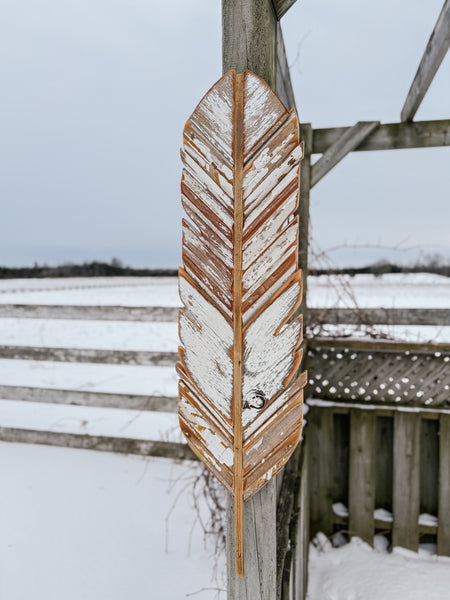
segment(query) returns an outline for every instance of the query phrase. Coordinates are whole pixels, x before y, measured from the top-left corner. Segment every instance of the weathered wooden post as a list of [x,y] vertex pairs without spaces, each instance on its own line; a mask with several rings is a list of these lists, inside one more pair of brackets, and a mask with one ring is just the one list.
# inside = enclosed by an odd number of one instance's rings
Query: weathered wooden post
[[223,1],[223,77],[207,92],[186,123],[183,135],[182,203],[189,220],[183,221],[183,258],[179,287],[183,307],[179,316],[179,420],[189,445],[232,495],[227,516],[228,598],[238,600],[275,600],[277,593],[276,483],[275,478],[294,451],[302,430],[302,391],[307,377],[297,374],[301,360],[302,325],[298,312],[302,295],[302,279],[298,264],[298,225],[299,165],[302,155],[296,110],[287,110],[275,94],[277,57],[277,17],[271,0]]
[[[223,69],[224,73],[233,68],[238,72],[250,69],[266,81],[280,96],[287,108],[295,108],[295,102],[290,84],[289,73],[282,72],[287,66],[287,61],[280,61],[284,46],[278,19],[294,2],[282,2],[277,15],[272,0],[222,0]],[[244,579],[236,577],[234,570],[235,541],[233,524],[235,519],[233,498],[229,497],[227,513],[227,569],[228,575],[227,588],[229,600],[252,600],[275,599],[280,593],[280,574],[277,581],[277,502],[278,498],[276,481],[274,478],[255,496],[245,503],[245,559],[246,569]],[[307,217],[300,226],[300,240],[299,267],[307,267]],[[303,219],[309,210],[309,176],[302,190],[308,201],[301,204],[300,218]],[[307,146],[309,151],[311,145],[311,127],[307,131]],[[306,294],[303,294],[302,306],[306,306]],[[310,151],[307,160],[307,170],[309,175]]]
[[[273,479],[254,497],[244,504],[244,531],[245,543],[244,552],[245,572],[244,579],[236,576],[234,566],[235,546],[234,523],[235,518],[233,497],[229,496],[227,510],[227,600],[273,600],[276,596],[276,513],[277,499],[276,480]],[[267,82],[274,91],[276,90],[277,42],[277,21],[273,5],[271,0],[222,0],[222,56],[224,73],[231,69],[241,72],[248,69],[254,72]]]

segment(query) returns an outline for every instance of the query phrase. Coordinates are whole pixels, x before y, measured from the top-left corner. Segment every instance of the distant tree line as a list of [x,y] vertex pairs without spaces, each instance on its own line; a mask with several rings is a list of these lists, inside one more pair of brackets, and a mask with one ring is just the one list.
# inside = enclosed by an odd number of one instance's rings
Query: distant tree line
[[[96,261],[86,262],[81,264],[67,263],[57,266],[40,265],[36,263],[31,267],[16,268],[12,267],[0,267],[0,279],[15,278],[39,278],[88,277],[95,277],[132,276],[136,277],[169,276],[177,276],[179,270],[168,268],[135,268],[125,265],[118,259],[114,258],[109,263]],[[313,275],[347,274],[351,276],[359,274],[371,274],[378,276],[388,273],[415,273],[424,272],[437,274],[450,277],[450,259],[446,260],[437,254],[420,260],[411,266],[401,265],[382,260],[368,266],[355,268],[309,268],[309,275]]]
[[175,276],[179,273],[177,269],[163,268],[135,268],[126,266],[118,259],[112,259],[109,263],[97,261],[87,262],[80,264],[67,263],[57,266],[40,265],[36,263],[31,267],[16,268],[14,267],[0,267],[0,279],[15,278],[51,278],[78,277],[97,277],[104,276],[108,277],[119,276],[133,276],[137,277],[160,276]]
[[450,277],[450,258],[446,260],[441,255],[432,255],[419,260],[412,265],[401,265],[382,260],[367,266],[356,268],[341,268],[309,269],[309,275],[347,274],[351,276],[359,274],[371,274],[378,276],[389,273],[432,273]]

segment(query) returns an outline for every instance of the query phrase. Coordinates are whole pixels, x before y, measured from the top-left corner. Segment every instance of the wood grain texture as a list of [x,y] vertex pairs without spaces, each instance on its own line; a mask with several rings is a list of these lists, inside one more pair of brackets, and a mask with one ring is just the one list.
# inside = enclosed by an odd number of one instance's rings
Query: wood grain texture
[[421,421],[420,414],[416,413],[396,412],[394,416],[394,465],[393,470],[394,474],[393,489],[393,522],[392,545],[406,548],[414,551],[418,551],[419,535],[420,481],[419,477],[420,461],[420,441]]
[[179,316],[180,356],[179,414],[181,427],[191,447],[235,498],[235,545],[238,574],[242,574],[242,502],[252,496],[281,470],[299,441],[302,421],[302,388],[306,381],[304,376],[294,378],[303,353],[299,350],[302,333],[301,317],[294,317],[301,300],[302,290],[301,274],[297,267],[298,219],[293,216],[298,204],[299,164],[302,153],[295,111],[288,111],[263,81],[247,70],[243,75],[230,71],[223,76],[204,97],[184,128],[182,202],[190,221],[183,220],[183,266],[180,270],[179,287],[183,307]]
[[271,0],[222,0],[222,51],[223,73],[235,68],[236,72],[243,72],[247,69],[254,72],[265,81],[274,91],[276,87],[276,47],[277,17]]
[[[267,485],[244,506],[244,530],[245,544],[244,548],[245,578],[238,577],[231,568],[227,571],[227,599],[232,600],[275,600],[274,574],[276,570],[276,562],[275,553],[264,551],[264,549],[276,548],[276,485]],[[228,564],[233,564],[235,554],[234,503],[229,495],[229,504],[227,508],[227,530],[226,551]]]
[[450,414],[441,414],[439,422],[439,498],[438,515],[437,552],[440,555],[450,556]]
[[320,530],[328,536],[332,533],[333,516],[332,509],[333,499],[332,495],[333,489],[334,438],[333,425],[333,411],[314,407],[308,413],[308,426],[306,431],[309,457],[309,478],[312,536]]
[[294,523],[294,529],[295,535],[291,538],[292,548],[292,587],[291,598],[301,600],[305,600],[307,591],[308,573],[308,557],[310,537],[309,531],[310,515],[309,490],[309,474],[308,470],[309,460],[309,447],[308,443],[303,443],[302,448],[302,455],[301,459],[299,488],[295,506],[297,517]]
[[447,52],[450,45],[450,0],[445,0],[444,4],[432,33],[430,37],[416,74],[410,88],[401,113],[401,121],[407,121],[413,119],[435,75]]
[[375,493],[375,451],[376,419],[374,411],[366,411],[359,409],[351,409],[350,414],[350,449],[349,472],[349,534],[359,536],[371,545],[373,544],[374,526]]

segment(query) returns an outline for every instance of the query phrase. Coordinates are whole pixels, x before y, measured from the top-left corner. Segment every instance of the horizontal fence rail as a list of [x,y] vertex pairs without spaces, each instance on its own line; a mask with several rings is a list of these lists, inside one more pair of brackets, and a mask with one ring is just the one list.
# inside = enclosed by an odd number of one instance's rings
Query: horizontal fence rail
[[24,346],[0,346],[0,358],[7,359],[52,361],[57,362],[94,363],[109,364],[123,364],[147,366],[174,366],[179,358],[177,352],[163,352],[128,350],[116,350],[63,348]]
[[187,444],[172,442],[133,439],[121,437],[92,435],[18,428],[0,427],[0,441],[22,443],[40,444],[53,446],[113,452],[182,460],[198,460]]
[[[51,305],[13,304],[0,304],[0,318],[31,318],[54,319],[99,320],[177,322],[179,307],[155,306],[115,306]],[[309,308],[308,313],[310,321],[331,324],[355,324],[414,325],[439,326],[450,326],[450,309],[382,308]]]
[[43,305],[21,304],[0,304],[0,318],[29,318],[52,319],[96,320],[119,321],[137,321],[146,322],[150,321],[161,322],[177,322],[179,307],[172,307],[146,306],[142,307],[132,306],[115,306],[61,305]]
[[312,308],[307,310],[311,321],[317,321],[328,324],[350,324],[357,325],[361,324],[386,325],[412,325],[435,326],[450,326],[450,309],[444,309],[391,308],[387,309],[383,308]]
[[4,399],[34,402],[103,408],[115,408],[142,411],[165,412],[177,412],[177,398],[173,397],[146,395],[137,395],[62,389],[0,385],[0,397]]

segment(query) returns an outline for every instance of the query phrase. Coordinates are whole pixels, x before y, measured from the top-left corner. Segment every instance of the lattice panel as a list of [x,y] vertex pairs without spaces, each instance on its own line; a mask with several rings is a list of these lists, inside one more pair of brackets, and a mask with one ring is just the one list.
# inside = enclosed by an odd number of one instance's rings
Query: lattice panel
[[371,350],[323,346],[308,349],[308,375],[311,397],[336,401],[362,401],[373,404],[408,405],[446,408],[450,406],[450,352],[426,352]]

